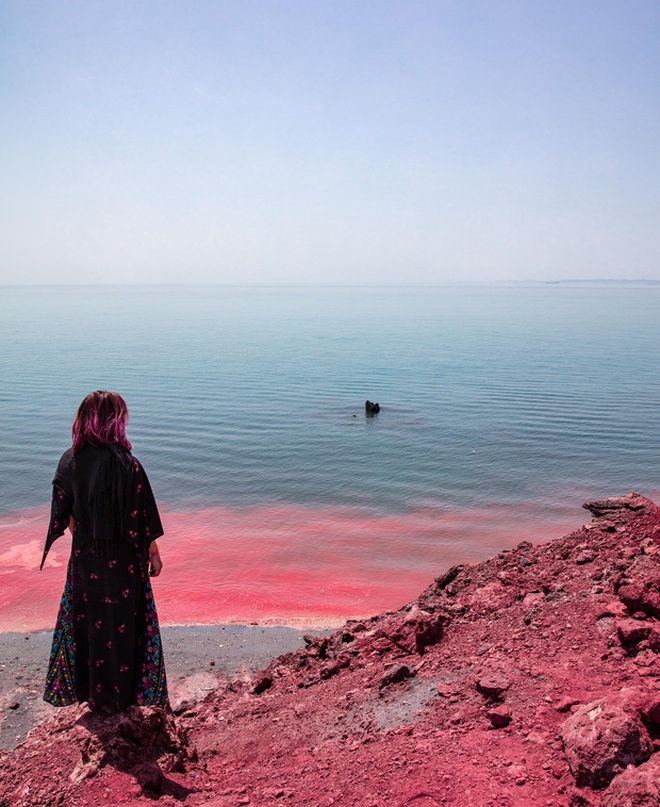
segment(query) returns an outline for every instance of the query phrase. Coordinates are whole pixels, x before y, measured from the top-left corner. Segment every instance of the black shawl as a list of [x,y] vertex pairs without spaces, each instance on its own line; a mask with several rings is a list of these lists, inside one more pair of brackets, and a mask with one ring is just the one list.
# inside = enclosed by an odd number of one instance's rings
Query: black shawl
[[128,541],[144,548],[153,540],[164,533],[154,497],[146,473],[138,461],[130,452],[115,445],[87,446],[77,451],[67,450],[61,457],[53,482],[53,514],[57,509],[58,519],[52,518],[41,565],[56,538],[63,534],[68,525],[68,516],[74,517],[76,539],[92,548],[96,552],[106,557],[116,542]]

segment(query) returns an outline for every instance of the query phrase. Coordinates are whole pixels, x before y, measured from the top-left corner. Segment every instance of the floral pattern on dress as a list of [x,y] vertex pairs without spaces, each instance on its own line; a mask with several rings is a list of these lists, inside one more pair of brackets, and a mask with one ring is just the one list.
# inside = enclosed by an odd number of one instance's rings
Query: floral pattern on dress
[[162,644],[151,584],[147,578],[145,597],[146,611],[146,643],[137,697],[137,704],[146,706],[167,705],[168,699]]
[[70,705],[76,702],[74,683],[74,667],[75,649],[72,607],[73,599],[73,594],[71,582],[71,564],[69,564],[64,592],[61,601],[54,633],[46,681],[44,700],[58,707]]

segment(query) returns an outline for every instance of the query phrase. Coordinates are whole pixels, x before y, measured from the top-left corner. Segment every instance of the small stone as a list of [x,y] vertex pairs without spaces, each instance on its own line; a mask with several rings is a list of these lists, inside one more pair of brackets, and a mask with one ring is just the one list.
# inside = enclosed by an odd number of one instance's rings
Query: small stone
[[332,677],[342,670],[350,666],[350,657],[343,655],[331,662],[327,662],[321,666],[319,673],[321,678],[325,680]]
[[507,705],[503,705],[487,710],[486,715],[494,728],[504,728],[511,722],[512,716],[511,710]]
[[570,711],[571,707],[580,703],[579,699],[571,696],[564,696],[559,700],[555,706],[556,711],[561,712],[561,713]]
[[467,707],[459,707],[450,715],[449,720],[452,725],[458,725],[463,723],[469,716],[469,711]]
[[156,794],[160,793],[162,782],[164,777],[162,771],[156,762],[150,761],[137,766],[132,772],[143,791],[148,791]]
[[307,645],[307,654],[312,657],[322,658],[322,659],[326,657],[328,646],[328,640],[324,637],[313,637],[306,635],[302,637]]
[[531,592],[526,595],[522,601],[522,605],[523,609],[527,610],[533,607],[542,605],[545,600],[545,595],[541,592]]
[[616,624],[619,639],[622,643],[635,644],[649,637],[654,629],[656,623],[645,620],[640,620],[634,619],[619,619]]
[[575,561],[578,565],[582,565],[590,563],[594,561],[596,557],[596,553],[590,549],[585,549],[576,556]]
[[649,648],[656,653],[660,652],[660,629],[656,626],[651,632],[648,638]]
[[379,684],[379,688],[383,688],[392,684],[398,683],[410,677],[414,674],[406,664],[400,664],[389,669],[382,677]]
[[657,727],[660,726],[660,693],[654,693],[656,694],[649,695],[639,704],[640,708],[640,712],[645,722],[653,724]]
[[477,688],[479,692],[489,699],[494,700],[500,700],[503,694],[510,687],[510,682],[503,676],[495,674],[488,674],[479,678],[477,682]]
[[20,703],[15,701],[14,701],[10,703],[9,703],[7,707],[8,709],[12,710],[16,710],[20,707]]
[[253,688],[252,692],[256,695],[261,694],[271,687],[273,683],[273,679],[268,676],[264,676],[259,679]]

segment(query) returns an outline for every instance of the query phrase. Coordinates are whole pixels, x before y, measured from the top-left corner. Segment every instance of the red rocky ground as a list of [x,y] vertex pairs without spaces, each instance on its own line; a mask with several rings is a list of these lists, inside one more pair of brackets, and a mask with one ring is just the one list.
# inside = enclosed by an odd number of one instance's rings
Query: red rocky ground
[[174,718],[146,709],[104,719],[91,716],[83,706],[35,729],[17,750],[1,754],[0,807],[144,805],[157,798],[162,805],[284,807],[438,807],[496,807],[647,807],[660,804],[660,535],[660,509],[648,499],[632,494],[586,505],[594,516],[592,523],[558,541],[538,546],[524,543],[481,564],[450,569],[408,607],[361,622],[350,622],[327,638],[310,639],[307,649],[280,658],[252,681],[233,680]]

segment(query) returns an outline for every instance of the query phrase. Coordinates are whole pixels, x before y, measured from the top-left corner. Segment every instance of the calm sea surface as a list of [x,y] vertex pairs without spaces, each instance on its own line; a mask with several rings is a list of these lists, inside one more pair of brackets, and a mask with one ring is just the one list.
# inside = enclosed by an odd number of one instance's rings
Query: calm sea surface
[[[359,514],[364,528],[355,541],[393,573],[417,554],[419,540],[442,556],[443,541],[465,550],[466,558],[498,548],[499,532],[488,538],[486,513],[524,513],[528,519],[582,523],[581,501],[636,490],[651,496],[660,486],[660,288],[582,288],[548,287],[325,288],[139,287],[0,288],[0,490],[0,518],[7,546],[12,523],[48,503],[52,474],[61,453],[70,443],[70,425],[81,398],[96,387],[121,391],[131,408],[129,435],[165,511],[180,515],[261,513],[259,525],[272,514],[281,548],[287,545],[287,511],[293,523],[303,511],[315,524],[313,513]],[[394,519],[400,530],[385,550],[366,524]],[[321,541],[310,538],[298,560],[299,569],[318,566]],[[434,515],[462,517],[450,534],[428,529]],[[365,418],[364,400],[379,401],[381,414]],[[405,520],[426,517],[423,540]],[[222,518],[215,533],[207,530],[205,540],[223,542]]]

